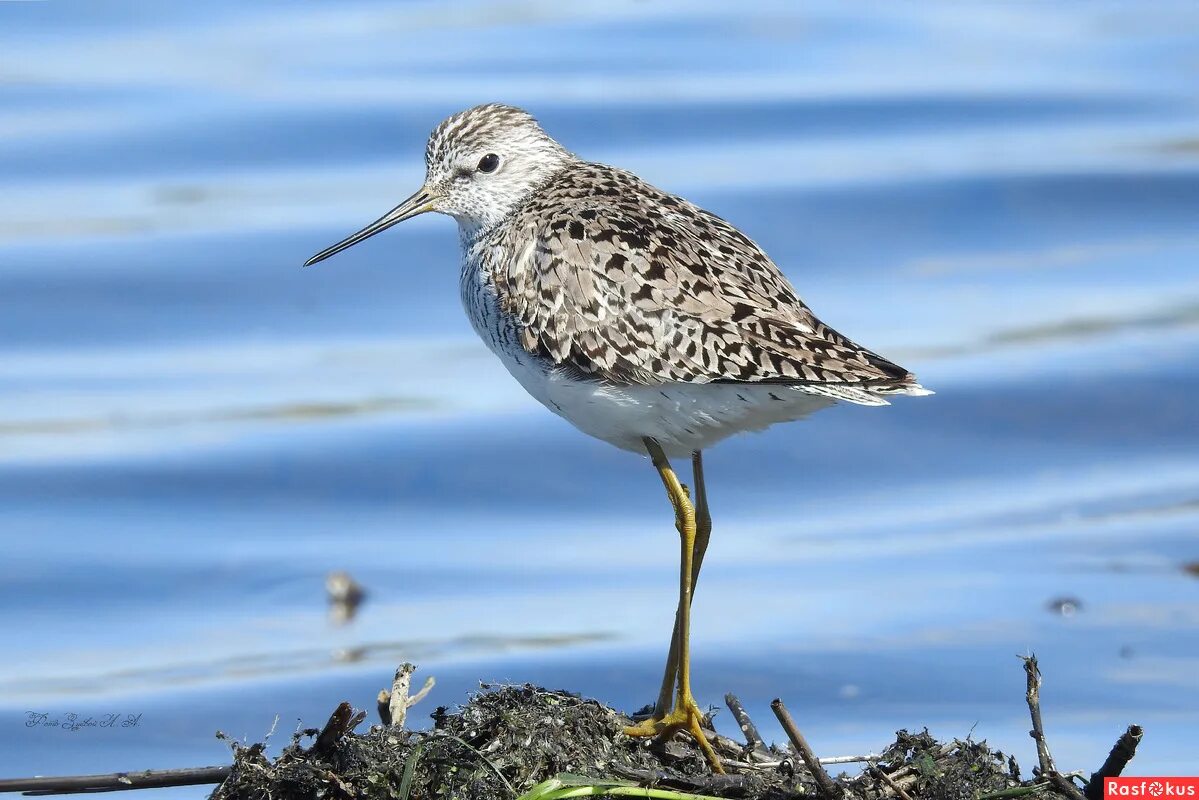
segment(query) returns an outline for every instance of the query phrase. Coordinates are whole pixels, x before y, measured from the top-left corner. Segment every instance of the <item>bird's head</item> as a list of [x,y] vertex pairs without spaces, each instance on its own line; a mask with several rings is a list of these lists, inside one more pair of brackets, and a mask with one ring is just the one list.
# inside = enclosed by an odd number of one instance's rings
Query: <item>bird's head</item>
[[449,116],[432,131],[426,147],[426,177],[422,188],[378,220],[311,258],[305,266],[319,262],[402,221],[426,212],[433,211],[453,216],[464,233],[471,234],[491,227],[509,214],[532,192],[573,159],[572,155],[545,133],[533,117],[522,109],[500,104],[485,104]]

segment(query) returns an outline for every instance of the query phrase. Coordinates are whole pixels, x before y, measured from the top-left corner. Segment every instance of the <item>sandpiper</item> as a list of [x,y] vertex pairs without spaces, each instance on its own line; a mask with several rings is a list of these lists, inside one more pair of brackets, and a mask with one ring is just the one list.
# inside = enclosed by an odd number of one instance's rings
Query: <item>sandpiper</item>
[[[425,150],[426,178],[421,189],[376,221],[308,260],[313,265],[406,219],[434,210],[457,219],[462,249],[460,297],[477,333],[531,396],[587,434],[650,458],[669,496],[681,540],[680,601],[662,685],[652,717],[625,730],[629,735],[667,737],[682,729],[692,733],[715,772],[723,770],[700,727],[702,716],[690,689],[689,629],[691,601],[711,531],[701,451],[731,435],[797,419],[840,401],[872,406],[887,405],[888,395],[930,395],[908,371],[849,340],[817,319],[764,251],[728,222],[619,168],[582,160],[550,137],[527,111],[501,104],[485,104],[449,116],[432,131]],[[694,498],[672,470],[670,456],[692,459]]]

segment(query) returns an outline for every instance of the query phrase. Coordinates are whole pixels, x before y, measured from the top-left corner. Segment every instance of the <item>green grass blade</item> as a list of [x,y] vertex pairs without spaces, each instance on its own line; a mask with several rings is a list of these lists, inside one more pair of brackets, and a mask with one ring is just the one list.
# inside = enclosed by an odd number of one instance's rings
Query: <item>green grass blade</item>
[[665,789],[639,787],[627,781],[588,778],[564,773],[534,786],[516,800],[571,800],[575,798],[605,795],[616,797],[646,798],[648,800],[725,800],[720,798]]
[[398,800],[409,800],[415,768],[423,752],[424,743],[423,742],[415,747],[405,764],[400,783],[398,794]]

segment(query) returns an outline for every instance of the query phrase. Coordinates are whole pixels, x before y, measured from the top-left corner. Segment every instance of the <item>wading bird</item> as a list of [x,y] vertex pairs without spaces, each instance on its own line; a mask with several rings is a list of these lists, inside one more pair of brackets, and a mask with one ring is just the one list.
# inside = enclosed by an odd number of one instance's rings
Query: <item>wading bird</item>
[[[308,260],[314,264],[405,220],[431,210],[455,217],[462,245],[461,299],[476,332],[532,396],[585,433],[652,459],[673,507],[682,551],[678,609],[662,686],[652,718],[625,730],[631,736],[667,736],[684,729],[693,735],[715,771],[723,771],[700,727],[702,716],[690,689],[689,629],[691,601],[711,531],[701,452],[727,436],[801,418],[838,401],[873,406],[887,405],[887,395],[929,395],[910,372],[849,340],[816,318],[770,258],[753,241],[724,220],[621,169],[580,159],[550,137],[526,111],[500,104],[486,104],[450,116],[434,129],[425,148],[426,178],[421,189],[373,223]],[[669,457],[692,458],[694,498],[672,470]]]

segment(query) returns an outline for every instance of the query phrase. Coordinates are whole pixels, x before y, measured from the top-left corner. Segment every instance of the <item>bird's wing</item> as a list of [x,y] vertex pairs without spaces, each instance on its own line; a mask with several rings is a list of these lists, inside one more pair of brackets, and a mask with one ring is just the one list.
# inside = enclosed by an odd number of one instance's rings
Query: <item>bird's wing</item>
[[915,383],[908,371],[859,346],[823,324],[804,305],[781,272],[754,242],[723,220],[682,199],[656,189],[623,170],[587,164],[556,180],[514,217],[507,249],[512,256],[494,278],[502,305],[519,320],[525,350],[585,374],[621,384],[652,385],[673,382],[748,382],[897,388]]

